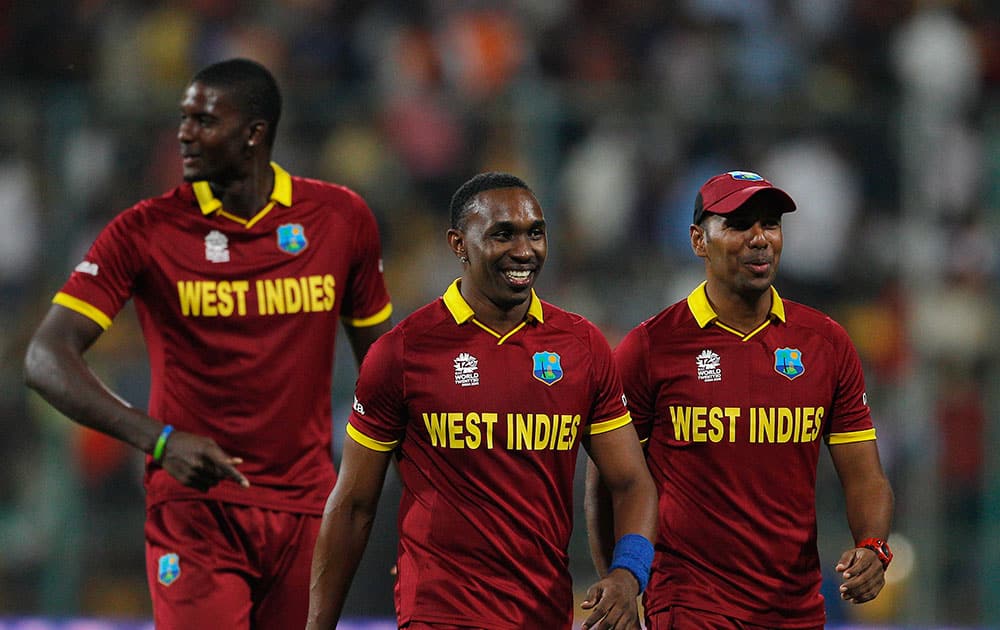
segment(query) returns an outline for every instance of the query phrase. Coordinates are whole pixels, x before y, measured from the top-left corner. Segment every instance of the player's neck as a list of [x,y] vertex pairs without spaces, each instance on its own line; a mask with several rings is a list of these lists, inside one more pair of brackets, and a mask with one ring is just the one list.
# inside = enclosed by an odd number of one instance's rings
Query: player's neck
[[711,305],[717,316],[719,322],[729,327],[744,333],[748,333],[754,330],[764,322],[770,314],[772,297],[770,287],[760,292],[749,292],[737,293],[718,289],[710,285],[706,287],[706,294]]
[[250,168],[250,172],[243,177],[223,184],[212,184],[213,192],[222,203],[223,207],[226,211],[248,219],[253,217],[269,202],[274,186],[274,173],[268,161],[262,164],[258,161]]

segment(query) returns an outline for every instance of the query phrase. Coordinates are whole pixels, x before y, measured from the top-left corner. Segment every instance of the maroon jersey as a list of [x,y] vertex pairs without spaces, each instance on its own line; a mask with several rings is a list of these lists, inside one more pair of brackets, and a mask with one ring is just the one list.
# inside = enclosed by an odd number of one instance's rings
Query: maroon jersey
[[348,434],[363,446],[384,451],[398,448],[399,468],[404,487],[399,516],[400,537],[396,597],[400,625],[412,621],[492,628],[570,628],[573,598],[567,551],[572,525],[573,480],[580,440],[630,423],[608,344],[598,329],[584,318],[542,302],[533,293],[527,319],[517,329],[501,337],[477,321],[455,284],[439,299],[406,318],[372,346],[361,368]]
[[816,538],[815,483],[821,437],[831,444],[875,439],[859,358],[845,331],[826,315],[802,305],[781,300],[775,290],[769,320],[746,336],[718,322],[701,284],[689,297],[637,326],[614,351],[637,431],[646,444],[648,465],[659,492],[659,531],[652,577],[645,594],[647,612],[654,613],[674,604],[711,611],[762,626],[791,628],[823,625],[825,616]]
[[210,498],[274,509],[320,514],[335,477],[331,448],[331,389],[334,346],[339,316],[355,326],[374,325],[389,318],[391,307],[381,271],[380,241],[374,216],[361,198],[344,187],[292,176],[272,163],[276,178],[270,203],[248,221],[225,211],[205,182],[183,185],[161,197],[140,202],[119,215],[104,229],[53,301],[86,315],[106,329],[128,299],[133,297],[146,342],[151,372],[149,415],[182,430],[212,437],[227,454],[244,458],[240,469],[253,485],[248,490],[226,481],[203,493],[183,486],[150,460],[145,477],[148,505],[175,498]]

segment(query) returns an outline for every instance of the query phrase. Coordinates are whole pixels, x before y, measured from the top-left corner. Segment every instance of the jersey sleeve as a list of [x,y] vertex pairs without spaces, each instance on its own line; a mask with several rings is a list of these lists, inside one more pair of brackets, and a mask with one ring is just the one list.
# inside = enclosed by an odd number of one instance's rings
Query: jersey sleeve
[[612,357],[611,349],[603,335],[596,327],[592,327],[590,337],[591,353],[593,364],[593,374],[596,395],[591,416],[589,434],[595,435],[616,429],[630,423],[631,419],[625,404],[625,398],[620,379]]
[[831,444],[854,442],[875,439],[875,432],[866,395],[865,384],[861,362],[856,350],[847,333],[842,327],[831,320],[832,329],[830,338],[835,347],[839,365],[837,390],[827,427],[826,439]]
[[361,365],[355,391],[355,398],[347,429],[349,437],[360,444],[377,451],[391,451],[400,443],[405,432],[407,421],[403,396],[402,334],[395,330],[380,337],[370,348]]
[[376,220],[371,210],[360,196],[354,195],[359,217],[354,237],[353,251],[355,252],[355,259],[344,297],[344,302],[341,315],[345,324],[356,327],[365,327],[380,324],[390,317],[392,310],[391,303],[384,279],[380,236]]
[[648,364],[649,348],[648,335],[644,327],[639,326],[628,333],[614,350],[614,360],[622,381],[629,411],[640,441],[644,442],[649,438],[655,415],[656,394],[652,389],[649,377],[650,372]]
[[101,231],[82,260],[78,263],[67,281],[53,299],[54,303],[67,307],[92,319],[105,329],[109,328],[113,319],[131,297],[136,279],[145,264],[144,250],[137,241],[141,238],[141,231],[136,219],[138,213],[133,209],[120,214]]

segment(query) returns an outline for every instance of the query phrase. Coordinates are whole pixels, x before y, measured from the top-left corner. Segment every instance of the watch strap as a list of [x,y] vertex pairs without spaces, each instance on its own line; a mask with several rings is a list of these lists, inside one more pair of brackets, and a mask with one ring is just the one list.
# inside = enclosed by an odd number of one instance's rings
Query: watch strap
[[877,556],[883,567],[883,570],[887,569],[893,557],[893,554],[888,544],[884,539],[872,537],[861,540],[856,545],[857,548],[866,548],[872,550]]

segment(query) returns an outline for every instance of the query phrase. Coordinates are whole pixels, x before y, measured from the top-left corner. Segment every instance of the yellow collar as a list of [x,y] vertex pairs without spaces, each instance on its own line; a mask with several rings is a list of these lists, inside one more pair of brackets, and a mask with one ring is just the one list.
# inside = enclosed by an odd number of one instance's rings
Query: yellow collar
[[217,212],[250,228],[273,208],[274,204],[278,203],[286,207],[290,207],[292,203],[292,187],[291,176],[281,167],[273,161],[270,164],[274,173],[274,185],[267,205],[249,220],[243,218],[228,212],[223,209],[221,200],[215,198],[207,181],[199,181],[192,184],[193,190],[203,215],[208,215]]
[[[473,318],[475,314],[473,310],[465,300],[460,291],[459,286],[460,279],[456,279],[448,288],[442,298],[447,308],[458,325],[465,323]],[[542,304],[532,288],[531,293],[531,300],[527,314],[526,319],[532,319],[536,320],[540,323],[544,323]]]
[[[700,327],[704,328],[718,319],[718,315],[712,307],[708,299],[706,289],[707,281],[703,281],[691,293],[687,299],[688,306]],[[772,303],[770,311],[770,317],[785,322],[785,313],[782,300],[776,290],[772,285]]]

